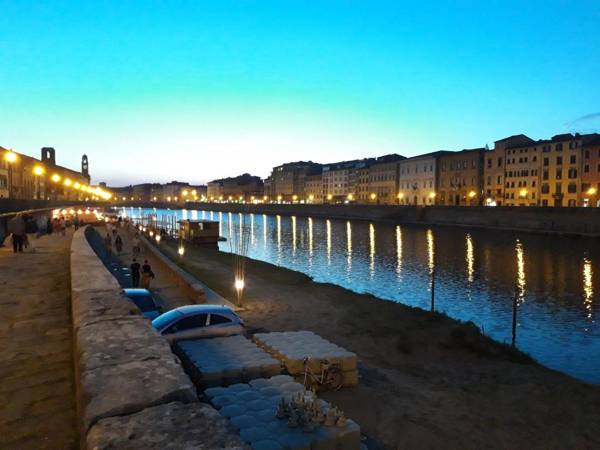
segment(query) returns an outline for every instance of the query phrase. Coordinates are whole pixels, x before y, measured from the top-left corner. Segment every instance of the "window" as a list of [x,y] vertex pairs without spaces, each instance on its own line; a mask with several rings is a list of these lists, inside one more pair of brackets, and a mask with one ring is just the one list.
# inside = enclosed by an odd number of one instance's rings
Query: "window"
[[500,156],[498,159],[498,167],[501,167],[502,165],[502,159]]
[[198,314],[191,316],[185,317],[174,324],[166,330],[166,333],[170,333],[184,331],[195,328],[204,327],[207,321],[207,314]]
[[585,158],[588,159],[590,158],[590,154],[589,150],[586,150],[585,153]]
[[568,177],[569,179],[573,179],[577,178],[577,169],[572,168],[568,170]]
[[544,180],[548,180],[549,178],[549,174],[548,170],[544,170],[543,172],[542,179]]
[[228,317],[218,314],[211,314],[210,317],[210,325],[215,325],[233,322]]
[[562,165],[562,156],[561,158],[560,156],[556,158],[556,164],[558,165]]
[[577,191],[577,185],[573,183],[569,183],[568,188],[568,193],[576,193]]
[[556,169],[556,177],[554,177],[558,180],[562,179],[562,169],[558,168],[560,169]]
[[549,158],[547,157],[546,156],[543,160],[543,166],[549,166]]
[[562,151],[562,143],[558,143],[557,145],[556,143],[555,150],[558,151]]
[[576,164],[576,155],[570,155],[570,164]]
[[487,168],[492,168],[492,162],[491,158],[488,158],[487,161]]

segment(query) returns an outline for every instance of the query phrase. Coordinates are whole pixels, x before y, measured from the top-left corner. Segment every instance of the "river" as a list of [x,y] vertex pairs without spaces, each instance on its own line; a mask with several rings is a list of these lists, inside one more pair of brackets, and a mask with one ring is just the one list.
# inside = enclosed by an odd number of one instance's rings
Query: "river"
[[[510,343],[512,338],[512,308],[514,297],[518,303],[516,345],[545,365],[592,383],[600,383],[600,327],[598,323],[600,278],[598,267],[600,260],[600,245],[593,239],[559,237],[520,233],[445,227],[434,228],[353,221],[186,210],[123,208],[122,212],[134,218],[149,214],[159,216],[175,215],[180,219],[204,219],[220,221],[220,234],[229,240],[218,245],[222,251],[234,252],[308,274],[316,281],[333,283],[358,292],[370,293],[378,297],[426,309],[431,308],[431,277],[435,275],[435,308],[455,318],[474,322],[488,335],[501,342]],[[241,246],[238,239],[228,239],[235,233],[243,237]]]

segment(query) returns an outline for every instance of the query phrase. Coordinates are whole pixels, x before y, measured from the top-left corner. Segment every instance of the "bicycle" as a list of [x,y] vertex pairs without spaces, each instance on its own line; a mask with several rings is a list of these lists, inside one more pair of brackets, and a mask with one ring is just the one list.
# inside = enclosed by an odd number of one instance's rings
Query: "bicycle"
[[339,364],[334,363],[324,360],[320,362],[320,373],[316,374],[310,369],[309,364],[310,358],[306,356],[303,360],[304,370],[304,387],[308,390],[318,389],[333,390],[338,391],[343,385],[343,380],[341,368]]

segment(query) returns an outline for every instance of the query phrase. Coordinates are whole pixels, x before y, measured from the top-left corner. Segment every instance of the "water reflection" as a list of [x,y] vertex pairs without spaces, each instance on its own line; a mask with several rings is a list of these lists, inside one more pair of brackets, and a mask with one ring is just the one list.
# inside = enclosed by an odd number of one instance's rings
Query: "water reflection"
[[326,237],[327,243],[326,241],[327,247],[327,255],[328,265],[332,264],[331,263],[331,222],[328,218],[326,221]]
[[262,215],[263,235],[263,246],[266,250],[267,246],[267,238],[268,228],[267,215],[265,214]]
[[281,216],[277,214],[276,219],[277,240],[278,260],[282,259],[281,258],[281,249],[282,251],[281,244]]
[[467,233],[466,240],[466,255],[467,271],[467,275],[469,283],[473,283],[474,265],[474,252],[473,241],[471,235]]
[[254,218],[254,214],[250,214],[250,228],[251,244],[254,245],[255,243],[255,237]]
[[369,226],[369,246],[370,264],[369,269],[370,267],[370,275],[372,279],[375,274],[375,258],[376,250],[375,245],[376,247],[375,234],[375,228],[372,222]]
[[402,266],[402,232],[400,226],[396,226],[396,253],[397,257],[396,266],[396,272],[399,279],[401,278]]
[[347,244],[347,271],[349,275],[351,273],[352,263],[352,233],[351,222],[347,220],[346,224]]
[[524,251],[522,243],[518,239],[515,247],[517,259],[517,278],[516,282],[517,286],[517,300],[519,304],[523,303],[525,299],[526,278],[525,274],[525,270]]
[[583,275],[583,281],[584,303],[588,319],[592,320],[593,318],[592,310],[593,306],[593,273],[592,264],[590,260],[586,257],[584,258]]
[[297,235],[296,218],[297,217],[293,216],[291,217],[292,223],[292,252],[293,256],[295,256],[297,247],[297,243],[296,241]]
[[[409,225],[371,224],[359,221],[292,218],[262,215],[262,220],[245,215],[201,211],[204,217],[220,218],[220,231],[226,236],[231,225],[234,233],[250,233],[246,241],[251,242],[253,234],[258,245],[248,245],[248,256],[307,273],[317,281],[334,283],[359,292],[365,292],[425,309],[431,308],[427,288],[435,277],[436,309],[463,320],[472,320],[479,326],[484,325],[486,333],[502,342],[510,342],[513,299],[518,302],[519,337],[518,345],[541,362],[592,382],[600,382],[600,324],[594,320],[599,307],[597,283],[599,271],[594,265],[600,260],[600,245],[589,239],[573,239],[510,233],[446,228],[432,229]],[[183,215],[183,210],[159,210],[154,214],[158,219]],[[152,213],[152,209],[142,210],[126,208],[132,216]],[[221,251],[231,251],[230,243],[220,243]],[[239,227],[240,221],[246,221],[245,226]]]

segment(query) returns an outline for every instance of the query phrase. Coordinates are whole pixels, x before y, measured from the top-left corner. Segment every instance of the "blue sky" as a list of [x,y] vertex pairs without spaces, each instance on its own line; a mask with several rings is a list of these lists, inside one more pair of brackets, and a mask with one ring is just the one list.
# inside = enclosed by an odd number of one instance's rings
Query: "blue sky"
[[600,131],[600,1],[445,1],[230,1],[148,2],[0,1],[0,145],[37,156],[42,146],[55,146],[59,163],[78,168],[81,154],[88,153],[93,180],[117,184],[178,179],[197,183],[246,171],[266,177],[273,165],[302,158],[325,162],[396,152],[408,156],[439,149],[457,149],[483,146],[508,135],[523,132],[537,139],[568,131]]

